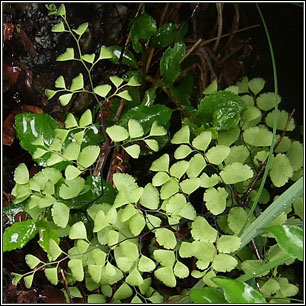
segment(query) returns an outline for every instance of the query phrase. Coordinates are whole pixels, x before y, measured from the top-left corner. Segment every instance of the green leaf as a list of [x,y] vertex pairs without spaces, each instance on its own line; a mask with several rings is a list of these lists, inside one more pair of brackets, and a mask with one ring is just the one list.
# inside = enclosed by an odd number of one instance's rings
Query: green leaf
[[38,232],[35,222],[35,220],[31,219],[29,220],[24,221],[20,222],[17,222],[6,228],[3,235],[3,252],[12,251],[10,250],[20,249],[24,247],[27,243],[35,237]]
[[234,269],[237,265],[238,264],[237,260],[233,257],[227,254],[219,254],[215,256],[213,261],[212,263],[212,267],[215,271],[222,272],[229,272]]
[[206,151],[206,150],[210,143],[212,139],[212,135],[211,131],[205,131],[203,132],[195,138],[194,139],[192,142],[192,146],[197,149],[202,151]]
[[[282,110],[278,112],[277,126],[275,127],[279,130],[283,131],[287,125],[286,131],[292,131],[295,129],[295,125],[294,120],[292,117],[288,125],[287,124],[288,118],[289,117],[289,113],[283,110]],[[266,125],[272,128],[273,128],[274,122],[275,110],[271,111],[273,112],[268,113],[266,117],[265,116],[265,121]]]
[[133,292],[129,285],[124,282],[116,291],[114,294],[113,299],[120,300],[125,299],[129,297],[133,294]]
[[261,78],[254,78],[248,82],[248,86],[250,90],[251,90],[254,95],[256,95],[263,89],[265,84],[265,80]]
[[52,268],[46,268],[45,270],[45,274],[46,278],[50,281],[50,283],[56,286],[58,283],[58,272],[56,267]]
[[156,261],[160,262],[162,266],[166,266],[173,267],[174,264],[176,259],[175,256],[174,251],[158,249],[153,252],[153,257],[154,257]]
[[158,121],[154,121],[151,127],[150,133],[149,136],[163,136],[167,134],[167,133],[166,129],[158,124]]
[[154,102],[156,97],[156,88],[151,88],[147,90],[144,94],[143,100],[142,101],[142,105],[149,106],[153,105]]
[[106,299],[104,295],[100,294],[91,294],[89,295],[88,296],[87,303],[100,304],[104,304],[106,301]]
[[56,33],[65,32],[65,27],[63,22],[61,20],[60,22],[52,27],[51,31]]
[[144,132],[142,126],[137,120],[131,119],[128,122],[128,131],[131,139],[132,138],[138,138],[143,136]]
[[77,160],[78,166],[84,169],[88,168],[88,167],[92,166],[97,159],[100,153],[100,147],[95,145],[90,145],[81,150]]
[[107,255],[105,252],[100,249],[95,249],[93,250],[92,250],[91,254],[96,264],[97,265],[104,266]]
[[26,288],[30,289],[32,285],[34,274],[34,273],[32,274],[25,277],[24,276],[24,280]]
[[103,85],[99,85],[97,86],[93,89],[95,93],[101,97],[105,98],[108,94],[111,89],[111,86],[107,84]]
[[198,107],[198,117],[206,123],[210,124],[214,127],[219,131],[228,131],[236,127],[240,119],[241,114],[246,108],[244,101],[238,96],[229,91],[218,91],[214,92],[202,99]]
[[271,168],[272,168],[269,173],[271,179],[274,186],[279,187],[280,187],[286,184],[289,179],[293,174],[293,170],[291,166],[290,162],[286,155],[280,153],[278,154],[272,158],[272,164]]
[[243,136],[245,142],[253,146],[270,146],[272,142],[272,135],[273,135],[267,128],[261,127],[251,127],[244,131]]
[[83,281],[84,277],[84,272],[83,268],[82,259],[78,259],[72,258],[74,259],[70,259],[69,263],[68,261],[68,266],[71,270],[73,276],[76,280],[80,282]]
[[66,228],[67,225],[69,220],[70,208],[66,205],[62,203],[58,202],[55,202],[53,205],[52,210],[51,208],[53,220],[56,225],[63,228]]
[[231,145],[239,138],[240,134],[240,129],[239,127],[235,127],[235,128],[225,132],[218,133],[218,144],[221,145],[229,146]]
[[152,151],[157,152],[159,150],[159,146],[157,141],[153,139],[145,139],[144,141],[147,145]]
[[288,279],[283,277],[277,277],[276,279],[280,286],[280,292],[283,296],[288,297],[297,295],[299,291],[299,289],[298,287],[294,285],[289,283]]
[[141,275],[137,269],[138,268],[136,268],[132,270],[126,278],[126,283],[127,283],[132,286],[138,286],[142,284],[143,283],[143,279]]
[[275,107],[276,102],[278,105],[281,101],[281,98],[278,94],[276,97],[274,92],[266,92],[268,93],[264,93],[257,97],[256,102],[258,108],[264,111],[266,111],[270,110]]
[[71,199],[75,197],[82,191],[85,184],[84,178],[78,177],[72,180],[65,180],[63,184],[60,187],[59,192],[59,196],[63,199]]
[[190,179],[186,179],[180,183],[180,186],[183,192],[189,195],[190,194],[192,193],[200,187],[201,181],[199,178],[192,178]]
[[152,210],[154,210],[158,209],[159,203],[159,193],[156,187],[155,187],[150,183],[149,183],[144,187],[143,192],[140,198],[140,201],[141,205]]
[[77,127],[78,125],[78,123],[74,115],[70,113],[68,113],[68,114],[65,121],[65,126],[66,128],[70,128]]
[[220,173],[220,175],[225,184],[236,184],[236,183],[245,181],[253,177],[253,172],[251,168],[247,165],[244,165],[238,162],[235,162],[231,164],[226,166]]
[[219,252],[226,253],[231,253],[238,250],[239,249],[241,244],[241,240],[238,236],[228,235],[222,235],[217,241],[217,248]]
[[114,142],[118,142],[126,140],[129,136],[129,134],[127,130],[123,127],[118,125],[114,125],[112,126],[107,128],[106,131],[109,136]]
[[153,162],[150,168],[151,171],[155,171],[156,172],[161,171],[168,172],[170,159],[168,154],[163,154],[162,156]]
[[211,148],[206,154],[206,157],[210,163],[217,165],[221,164],[228,156],[230,152],[230,148],[226,146],[220,145],[216,145],[216,146]]
[[148,106],[142,105],[129,109],[126,113],[122,115],[118,124],[126,128],[128,127],[128,121],[131,119],[137,120],[142,126],[145,134],[150,130],[152,125],[154,121],[157,121],[159,125],[163,126],[169,123],[173,110],[163,105],[159,104],[154,104],[156,105]]
[[75,167],[71,165],[70,166],[69,164],[65,170],[65,176],[67,180],[72,180],[79,176],[82,172],[78,169]]
[[102,269],[102,265],[88,265],[88,272],[90,276],[95,283],[99,283],[101,278]]
[[228,165],[233,163],[236,162],[244,163],[250,154],[248,149],[244,145],[241,145],[237,146],[232,146],[230,149],[230,153],[226,159],[225,158],[225,163]]
[[85,54],[81,56],[82,60],[83,60],[89,63],[93,64],[93,63],[95,59],[95,55],[94,53],[92,54]]
[[218,232],[213,228],[211,226],[204,217],[199,216],[195,218],[196,219],[192,222],[192,226],[191,234],[194,240],[198,240],[208,242],[215,242],[218,234]]
[[49,239],[48,253],[50,254],[53,261],[55,261],[62,253],[62,251],[57,242],[53,239]]
[[203,199],[206,203],[205,204],[208,210],[214,215],[218,215],[222,213],[225,210],[226,206],[226,200],[228,195],[227,191],[223,188],[222,187],[218,187],[217,189],[212,187],[207,189],[204,194]]
[[174,288],[176,285],[176,279],[174,275],[173,269],[171,267],[167,266],[168,267],[164,267],[157,269],[154,273],[155,277],[159,280],[164,284],[169,287]]
[[28,254],[25,256],[25,260],[27,264],[30,268],[31,269],[33,269],[41,262],[40,259],[30,254]]
[[142,214],[140,213],[136,213],[129,221],[129,227],[133,235],[137,236],[138,235],[139,235],[145,226],[146,224],[145,220]]
[[220,179],[218,175],[216,174],[211,175],[210,178],[204,171],[200,177],[201,184],[200,186],[205,188],[209,188],[214,186],[219,183]]
[[201,154],[195,154],[189,161],[189,167],[187,170],[187,174],[189,177],[190,178],[194,178],[198,176],[206,166],[206,162],[204,158]]
[[59,97],[60,102],[62,106],[66,106],[70,101],[73,95],[73,93],[68,93],[70,94],[64,94]]
[[171,230],[164,228],[160,228],[155,230],[155,235],[157,243],[167,249],[172,249],[176,247],[177,242],[176,238],[174,234]]
[[160,194],[161,199],[163,199],[163,200],[168,198],[175,194],[179,191],[179,184],[176,179],[172,178],[169,180],[161,187]]
[[99,60],[102,59],[109,59],[113,57],[112,54],[111,48],[109,47],[103,46],[102,45],[100,49]]
[[81,146],[78,144],[74,142],[70,143],[69,143],[65,149],[62,155],[65,159],[72,161],[77,159],[79,155]]
[[190,130],[188,125],[184,125],[180,130],[175,133],[171,140],[171,143],[174,144],[182,144],[186,143],[189,144],[190,138]]
[[85,33],[87,29],[89,24],[88,23],[88,22],[81,24],[77,29],[73,29],[73,33],[74,32],[80,36],[81,36]]
[[215,79],[204,89],[203,94],[208,95],[213,92],[214,92],[218,90],[218,87],[217,80]]
[[189,294],[190,298],[193,303],[202,304],[226,304],[227,302],[224,297],[223,293],[219,289],[208,287],[204,287],[206,288],[193,288],[191,289]]
[[300,169],[303,165],[303,155],[304,157],[303,150],[303,145],[298,141],[293,141],[290,148],[286,154],[294,171],[296,171]]
[[[52,142],[55,136],[55,129],[61,128],[60,124],[50,116],[46,114],[20,113],[15,116],[15,121],[17,136],[20,141],[20,145],[32,155],[33,155],[37,148],[37,146],[32,144],[39,136],[43,139],[44,143],[49,144]],[[49,154],[47,154],[42,157],[37,159],[36,162],[40,165],[45,165],[45,162],[49,156]]]
[[71,239],[82,239],[87,240],[87,233],[86,228],[83,222],[82,221],[78,221],[80,222],[75,223],[72,225],[70,230],[69,237]]
[[130,86],[134,87],[139,86],[141,85],[134,76],[132,77],[131,77],[126,85],[129,86]]
[[77,77],[73,78],[72,81],[70,89],[71,91],[75,91],[83,88],[84,86],[84,80],[83,75],[81,72]]
[[136,159],[139,157],[140,151],[140,146],[136,144],[134,144],[132,145],[127,147],[123,147],[124,150],[132,157]]
[[[116,64],[118,64],[120,57],[121,59],[122,47],[118,46],[109,46],[110,47],[106,47],[103,48],[107,50],[108,59],[113,63]],[[122,63],[125,65],[131,66],[132,67],[138,69],[138,63],[133,53],[129,51],[126,49],[125,48],[122,57]]]
[[155,262],[151,259],[148,257],[142,254],[138,262],[138,267],[139,271],[144,272],[150,272],[154,270],[156,266]]
[[116,94],[116,96],[118,96],[128,101],[132,101],[132,98],[129,93],[128,90],[123,90],[125,91],[122,91]]
[[175,39],[178,31],[175,24],[171,23],[166,23],[158,29],[158,32],[153,36],[150,45],[151,43],[152,47],[157,48],[166,47],[172,44],[172,43]]
[[170,178],[170,176],[165,172],[157,172],[152,179],[152,185],[158,187],[162,185],[167,182]]
[[130,302],[131,303],[136,304],[140,304],[144,302],[140,299],[141,298],[137,296],[139,295],[135,295]]
[[65,5],[63,4],[61,4],[57,11],[57,15],[61,16],[65,16],[66,14]]
[[22,278],[23,278],[23,274],[20,274],[13,272],[10,274],[13,276],[12,283],[15,287]]
[[136,53],[138,53],[142,51],[142,46],[140,42],[138,41],[141,39],[147,40],[153,35],[157,32],[156,22],[155,21],[151,16],[146,13],[143,13],[135,19],[131,28],[131,35],[132,45]]
[[58,56],[56,60],[59,61],[64,61],[73,60],[74,58],[74,49],[72,48],[66,48],[66,51],[65,52]]
[[176,276],[182,279],[188,277],[189,275],[189,271],[188,267],[181,262],[179,261],[177,261],[174,267],[174,272],[175,276]]
[[181,71],[180,63],[184,58],[186,50],[186,47],[184,43],[175,43],[174,47],[172,48],[170,47],[164,52],[160,61],[160,67],[161,75],[165,83],[172,84],[177,78],[180,75]]
[[287,225],[283,224],[283,225],[272,226],[264,228],[262,230],[270,232],[274,235],[279,246],[283,251],[292,257],[296,257],[301,261],[303,261],[303,229],[293,225]]
[[22,163],[18,165],[14,172],[14,181],[18,184],[25,184],[29,182],[29,172],[27,167],[25,163]]
[[37,148],[33,155],[32,154],[33,159],[37,159],[41,157],[48,152],[47,150],[39,148]]
[[173,164],[170,168],[170,175],[173,177],[177,177],[175,178],[180,179],[182,177],[189,167],[189,162],[184,160],[185,161],[180,161]]
[[188,156],[192,151],[193,153],[193,150],[187,145],[182,145],[180,146],[175,150],[174,155],[175,159],[183,159]]
[[48,100],[52,98],[57,92],[58,91],[47,89],[45,89],[45,94]]
[[267,303],[265,299],[261,294],[260,292],[254,289],[250,286],[242,282],[232,279],[226,278],[222,278],[214,277],[212,280],[223,289],[225,298],[226,299],[228,303],[240,303],[244,304],[255,303]]
[[110,79],[111,81],[115,86],[117,88],[123,83],[123,79],[116,76],[110,76]]

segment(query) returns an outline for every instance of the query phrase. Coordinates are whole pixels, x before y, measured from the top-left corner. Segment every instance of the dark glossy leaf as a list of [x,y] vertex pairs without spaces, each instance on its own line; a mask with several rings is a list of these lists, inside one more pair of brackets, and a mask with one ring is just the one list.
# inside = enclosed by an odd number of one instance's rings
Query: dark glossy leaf
[[220,303],[227,303],[227,302],[224,297],[223,292],[218,289],[209,287],[204,287],[206,288],[195,288],[191,289],[190,294],[189,293],[190,298],[193,303]]
[[[81,206],[84,206],[84,203],[87,203],[93,200],[102,194],[101,176],[90,176],[85,180],[85,185],[86,185],[90,186],[90,190],[83,194],[77,197],[77,202],[79,202]],[[114,201],[116,194],[116,190],[109,184],[104,181],[103,180],[103,185],[104,195],[95,202],[96,203],[107,203],[112,204]]]
[[[138,63],[136,59],[133,54],[129,51],[125,49],[122,58],[122,62],[123,64],[137,69],[138,67]],[[122,51],[122,47],[116,46],[111,46],[107,48],[112,52],[112,58],[109,58],[109,59],[112,63],[116,64],[118,63],[121,56]]]
[[156,90],[155,88],[151,88],[147,90],[144,94],[143,101],[142,99],[142,104],[145,106],[149,106],[153,105],[156,97]]
[[146,13],[143,13],[143,14],[136,18],[131,28],[131,37],[132,43],[134,50],[138,53],[142,51],[142,46],[140,42],[138,41],[141,39],[148,40],[153,35],[157,32],[156,22],[155,21],[151,16]]
[[[55,136],[55,129],[61,128],[61,125],[50,116],[46,114],[20,113],[15,116],[16,127],[17,137],[19,138],[21,146],[26,150],[32,155],[38,147],[31,143],[39,137],[37,136],[42,136],[44,143],[48,145],[51,143]],[[35,161],[41,165],[45,164],[45,161],[50,157],[50,153],[48,153],[37,159]]]
[[152,38],[150,45],[155,48],[162,47],[170,46],[171,44],[175,39],[178,31],[175,25],[176,24],[168,23],[166,24],[165,24],[158,29],[158,31]]
[[127,129],[129,119],[134,119],[138,121],[143,127],[145,133],[149,131],[154,121],[158,121],[158,124],[162,126],[166,125],[170,120],[172,113],[172,109],[160,104],[156,104],[148,107],[143,105],[135,107],[131,109],[120,118],[119,124]]
[[53,228],[52,227],[52,226],[45,218],[37,223],[37,225],[39,236],[39,242],[38,240],[39,245],[43,248],[45,252],[49,253],[49,243],[50,239],[52,239],[57,243],[61,242],[60,241],[57,231]]
[[191,106],[190,99],[194,86],[194,80],[192,71],[189,71],[186,75],[178,81],[176,85],[171,88],[171,94],[179,101],[180,105],[185,106]]
[[172,84],[177,78],[180,74],[181,70],[180,63],[183,59],[185,54],[186,48],[185,44],[183,43],[176,43],[173,48],[169,47],[163,54],[160,63],[160,69],[162,77],[165,83],[169,83]]
[[220,131],[227,131],[237,126],[240,119],[241,114],[246,108],[244,101],[238,96],[228,91],[219,91],[212,93],[208,96],[201,100],[198,109],[198,117],[206,123],[213,126],[215,128]]
[[6,229],[3,235],[3,252],[9,251],[22,248],[32,239],[34,238],[38,231],[36,225],[35,220],[32,219],[21,222],[17,222],[12,225]]
[[254,289],[250,286],[240,281],[234,279],[214,277],[212,280],[223,289],[225,298],[226,299],[228,303],[240,303],[244,304],[253,303],[267,303],[265,299],[259,291]]
[[297,257],[300,261],[303,261],[303,229],[297,226],[291,225],[276,225],[278,226],[273,226],[262,229],[265,231],[271,232],[275,237],[280,248],[289,255],[293,257]]

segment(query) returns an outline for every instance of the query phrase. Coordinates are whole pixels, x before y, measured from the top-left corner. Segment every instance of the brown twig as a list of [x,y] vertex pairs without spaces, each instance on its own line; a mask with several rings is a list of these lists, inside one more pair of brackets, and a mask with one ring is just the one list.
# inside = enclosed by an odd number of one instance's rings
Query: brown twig
[[61,269],[61,274],[63,278],[66,292],[67,292],[68,297],[69,301],[69,303],[73,303],[72,297],[68,286],[67,281],[65,276],[64,271],[65,270]]
[[218,20],[218,25],[217,38],[213,48],[214,53],[215,52],[219,44],[219,42],[221,38],[223,23],[222,12],[223,8],[223,4],[221,3],[216,3],[218,17],[217,22]]

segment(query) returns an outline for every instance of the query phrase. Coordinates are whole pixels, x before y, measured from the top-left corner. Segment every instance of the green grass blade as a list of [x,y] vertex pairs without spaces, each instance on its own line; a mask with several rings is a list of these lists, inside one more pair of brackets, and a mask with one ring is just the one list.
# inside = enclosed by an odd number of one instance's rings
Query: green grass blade
[[274,268],[280,265],[282,265],[288,260],[292,258],[289,255],[285,254],[283,256],[276,260],[270,262],[261,266],[251,273],[247,273],[237,278],[237,280],[244,282],[245,282],[253,278],[258,276],[267,271],[269,271]]
[[244,247],[247,244],[258,234],[258,230],[263,227],[268,226],[271,222],[291,205],[303,192],[303,177],[302,177],[296,182],[288,189],[283,193],[253,222],[243,233],[240,237],[241,239],[241,245],[240,249]]
[[278,87],[277,72],[276,65],[273,48],[269,33],[269,32],[266,25],[265,20],[257,3],[256,4],[257,8],[263,24],[268,42],[271,57],[273,72],[274,84],[275,100],[275,113],[273,125],[273,135],[272,142],[270,148],[266,166],[261,182],[260,186],[251,208],[249,212],[248,217],[241,229],[238,235],[239,237],[242,234],[249,220],[255,209],[262,194],[262,193],[268,173],[271,159],[273,153],[275,141],[276,130],[278,118],[279,111],[278,110],[277,95],[278,97]]

